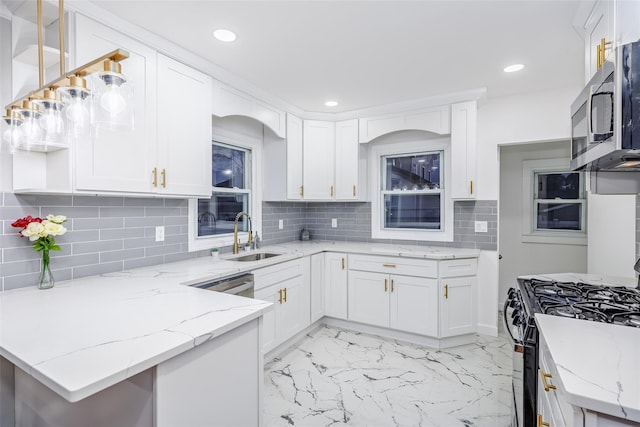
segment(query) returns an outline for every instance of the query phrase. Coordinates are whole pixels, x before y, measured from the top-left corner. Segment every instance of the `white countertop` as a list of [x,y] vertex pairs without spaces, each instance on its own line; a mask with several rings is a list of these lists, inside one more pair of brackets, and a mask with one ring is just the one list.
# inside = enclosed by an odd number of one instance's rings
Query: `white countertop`
[[0,354],[69,401],[75,402],[156,365],[259,316],[271,307],[270,303],[185,286],[255,269],[312,254],[329,251],[436,259],[474,258],[479,256],[479,250],[320,241],[308,241],[263,247],[260,251],[282,253],[281,256],[253,262],[229,261],[229,256],[207,257],[57,283],[53,289],[43,291],[33,287],[0,292]]
[[633,421],[640,422],[640,370],[638,362],[640,355],[640,328],[602,323],[585,320],[566,318],[541,314],[536,314],[536,323],[548,346],[560,378],[554,382],[560,389],[569,404]]

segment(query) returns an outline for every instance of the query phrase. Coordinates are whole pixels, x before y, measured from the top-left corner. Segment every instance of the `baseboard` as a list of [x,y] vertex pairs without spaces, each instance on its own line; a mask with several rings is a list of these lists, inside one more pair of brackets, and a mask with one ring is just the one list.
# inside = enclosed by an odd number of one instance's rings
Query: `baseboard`
[[477,327],[477,333],[483,335],[485,335],[493,337],[497,337],[498,335],[498,327],[495,325],[482,324],[478,324]]

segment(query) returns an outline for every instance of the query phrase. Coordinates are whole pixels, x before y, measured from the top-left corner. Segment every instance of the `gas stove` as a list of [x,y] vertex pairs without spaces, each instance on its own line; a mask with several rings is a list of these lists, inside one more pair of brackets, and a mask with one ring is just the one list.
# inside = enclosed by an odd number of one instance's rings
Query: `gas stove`
[[527,296],[529,306],[533,312],[572,318],[602,322],[635,327],[640,327],[640,289],[633,288],[576,282],[563,282],[535,279],[521,280],[520,287]]

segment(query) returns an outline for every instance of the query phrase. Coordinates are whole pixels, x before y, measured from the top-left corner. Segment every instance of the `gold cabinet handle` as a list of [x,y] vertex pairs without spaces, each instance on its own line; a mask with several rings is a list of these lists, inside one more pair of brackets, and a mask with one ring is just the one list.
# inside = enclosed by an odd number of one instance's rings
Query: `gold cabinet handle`
[[356,185],[353,185],[353,195],[355,198],[356,194]]
[[166,188],[166,170],[163,168],[161,172],[162,181],[161,184],[162,188]]
[[283,297],[283,290],[281,289],[278,290],[279,297],[278,301],[281,305],[283,301],[282,295]]
[[330,196],[333,197],[334,195],[334,188],[333,184],[330,188]]
[[539,371],[545,392],[549,392],[551,390],[555,390],[556,386],[547,382],[547,378],[550,379],[552,378],[552,374],[546,373],[541,369],[539,369]]
[[391,293],[395,292],[394,291],[394,279],[391,279]]
[[445,290],[445,299],[448,299],[448,284],[445,284],[444,288]]
[[542,415],[540,414],[538,414],[537,419],[537,426],[540,427],[548,427],[551,425],[547,422],[543,421]]
[[287,288],[284,288],[284,295],[283,302],[285,302],[286,304],[287,300]]
[[342,270],[346,269],[345,268],[345,260],[343,256],[342,258]]
[[395,268],[397,266],[394,264],[385,263],[384,262],[383,267]]
[[157,168],[153,168],[152,173],[153,178],[152,185],[155,187],[157,187]]
[[387,288],[388,281],[386,278],[384,281],[384,292],[387,292],[388,286]]
[[304,197],[304,186],[301,186],[300,189],[300,196],[303,197]]
[[473,182],[471,179],[470,184],[470,195],[473,195]]
[[612,45],[612,42],[610,41],[607,42],[605,38],[601,38],[600,43],[596,46],[597,54],[597,69],[601,68],[605,61],[605,54],[607,47]]

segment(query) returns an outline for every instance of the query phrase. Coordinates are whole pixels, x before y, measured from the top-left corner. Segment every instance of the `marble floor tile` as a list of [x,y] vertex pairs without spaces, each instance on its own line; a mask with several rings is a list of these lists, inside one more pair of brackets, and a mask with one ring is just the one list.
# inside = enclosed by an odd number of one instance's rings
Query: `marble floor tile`
[[505,427],[509,425],[511,397],[511,350],[505,337],[494,338],[478,336],[475,344],[460,346],[444,350],[438,350],[355,332],[325,326],[311,333],[296,345],[265,365],[265,426],[333,426],[338,425],[361,426],[414,426],[463,427],[478,426]]

